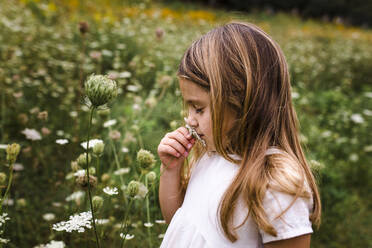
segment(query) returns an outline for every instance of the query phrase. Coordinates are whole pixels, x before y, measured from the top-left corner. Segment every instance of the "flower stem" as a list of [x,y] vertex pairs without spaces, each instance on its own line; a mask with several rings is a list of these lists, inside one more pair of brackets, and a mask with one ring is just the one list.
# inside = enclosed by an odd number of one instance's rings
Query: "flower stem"
[[129,203],[129,205],[125,213],[124,219],[121,225],[120,232],[119,232],[120,234],[122,230],[124,231],[123,234],[124,235],[121,241],[121,243],[120,247],[123,248],[125,243],[127,233],[126,228],[127,230],[127,220],[129,212],[130,209],[134,200],[134,197],[132,197]]
[[[146,196],[146,203],[147,219],[147,223],[150,223],[150,219],[149,204],[149,192]],[[149,245],[150,248],[152,248],[151,233],[151,229],[150,231],[151,226],[147,227],[148,231]],[[148,187],[148,180],[146,176],[145,178],[145,185],[147,189]]]
[[13,167],[14,163],[9,163],[10,172],[7,188],[4,195],[1,199],[0,204],[0,215],[2,212],[2,206],[4,199],[6,199],[8,195],[12,182],[13,176]]
[[87,164],[86,168],[88,185],[88,191],[90,206],[92,214],[93,224],[95,235],[96,239],[97,247],[100,248],[99,240],[96,228],[95,218],[94,214],[94,210],[92,202],[91,189],[90,184],[89,165],[89,157],[88,159],[89,153],[89,148],[90,132],[93,114],[93,113],[95,109],[94,106],[91,110],[89,123],[88,128],[88,134],[86,152],[86,158]]

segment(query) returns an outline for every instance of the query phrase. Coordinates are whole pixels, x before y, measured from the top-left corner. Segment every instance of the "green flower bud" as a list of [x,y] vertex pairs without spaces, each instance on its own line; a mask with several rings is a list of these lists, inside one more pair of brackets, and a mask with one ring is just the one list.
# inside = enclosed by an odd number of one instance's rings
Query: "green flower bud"
[[104,150],[104,146],[105,146],[103,142],[99,142],[95,144],[93,148],[93,154],[98,157],[102,156]]
[[104,183],[110,180],[110,175],[106,173],[104,173],[101,177],[102,182],[104,182]]
[[137,181],[132,180],[128,185],[127,189],[125,190],[127,190],[127,194],[131,197],[135,197],[138,193],[139,191],[140,183]]
[[154,165],[156,161],[154,155],[149,151],[142,149],[140,149],[137,154],[137,160],[139,164],[142,169],[149,169],[154,166]]
[[89,173],[90,175],[94,175],[96,172],[96,171],[95,167],[89,167]]
[[104,201],[102,197],[98,196],[94,196],[92,199],[92,203],[95,210],[96,211],[102,208],[103,204]]
[[6,151],[6,157],[7,161],[11,164],[15,163],[15,162],[20,151],[20,145],[16,143],[14,143],[12,144],[7,146]]
[[22,207],[26,207],[27,203],[25,199],[23,198],[21,198],[16,201],[17,206]]
[[[86,153],[81,154],[77,159],[77,162],[79,166],[84,167],[82,168],[86,167],[87,163],[86,157]],[[91,157],[89,153],[88,158],[88,162],[90,163],[91,161]]]
[[5,183],[7,175],[5,173],[1,172],[0,173],[0,184],[1,184]]
[[102,75],[91,75],[85,83],[85,88],[86,94],[91,103],[93,107],[98,107],[105,104],[114,99],[117,95],[117,85],[115,81],[110,79],[106,76]]
[[110,113],[110,109],[105,109],[97,111],[98,115],[102,117],[103,118],[104,118],[108,117]]
[[148,183],[152,183],[155,182],[155,181],[157,177],[156,173],[153,171],[152,171],[148,173],[147,172],[146,176]]

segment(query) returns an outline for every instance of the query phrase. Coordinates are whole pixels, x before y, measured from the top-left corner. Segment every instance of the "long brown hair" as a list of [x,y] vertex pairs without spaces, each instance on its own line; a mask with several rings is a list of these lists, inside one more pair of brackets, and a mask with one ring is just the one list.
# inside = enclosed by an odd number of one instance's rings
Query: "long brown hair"
[[[232,226],[234,213],[240,196],[249,210],[246,220],[250,214],[259,227],[275,237],[277,233],[269,221],[263,207],[263,199],[268,187],[295,196],[292,203],[277,218],[281,216],[294,202],[299,197],[313,198],[313,207],[310,217],[311,222],[319,227],[321,215],[321,203],[316,183],[299,141],[299,126],[296,114],[292,104],[290,79],[287,64],[282,51],[277,43],[260,28],[250,23],[233,22],[212,30],[193,43],[184,54],[178,69],[178,76],[197,84],[209,91],[210,97],[214,142],[217,152],[229,161],[240,164],[239,170],[231,184],[226,191],[219,206],[220,222],[226,236],[232,243],[238,239],[235,229],[243,225],[245,221],[236,227]],[[182,175],[185,190],[192,166],[203,153],[203,148],[197,145],[194,149],[193,156],[190,163],[186,163]],[[236,113],[237,118],[226,136],[221,133],[225,118],[226,108]],[[268,148],[273,146],[281,150],[280,154],[264,155]],[[235,160],[227,154],[238,154],[243,160]],[[222,142],[222,137],[231,137],[228,142]]]

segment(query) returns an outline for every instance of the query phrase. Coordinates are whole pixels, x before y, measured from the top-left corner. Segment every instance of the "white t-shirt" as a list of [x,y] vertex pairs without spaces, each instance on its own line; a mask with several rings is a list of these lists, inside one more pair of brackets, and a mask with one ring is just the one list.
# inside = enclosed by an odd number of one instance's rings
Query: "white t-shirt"
[[[279,240],[291,238],[313,232],[311,224],[309,220],[309,213],[313,207],[313,203],[312,199],[298,198],[292,206],[279,218],[273,221],[273,219],[289,206],[293,199],[293,196],[269,189],[266,193],[263,203],[264,209],[277,233],[277,237],[272,236],[260,229],[251,217],[237,230],[238,240],[233,243],[224,236],[222,229],[219,224],[219,216],[217,212],[218,207],[224,193],[234,178],[239,166],[228,161],[218,154],[209,155],[205,154],[193,167],[190,180],[187,188],[183,204],[175,213],[169,225],[160,248],[255,248],[263,247],[263,243]],[[234,227],[242,223],[248,211],[244,206],[242,201],[240,201],[235,211],[234,222]],[[266,153],[277,153],[271,147]],[[239,157],[233,157],[235,160]]]

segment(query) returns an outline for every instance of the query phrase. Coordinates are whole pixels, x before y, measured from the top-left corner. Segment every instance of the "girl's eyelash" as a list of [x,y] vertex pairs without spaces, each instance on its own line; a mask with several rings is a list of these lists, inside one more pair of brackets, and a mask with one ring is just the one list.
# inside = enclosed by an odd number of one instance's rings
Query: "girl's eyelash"
[[201,113],[203,109],[204,108],[199,108],[198,110],[197,108],[195,109],[196,113]]

